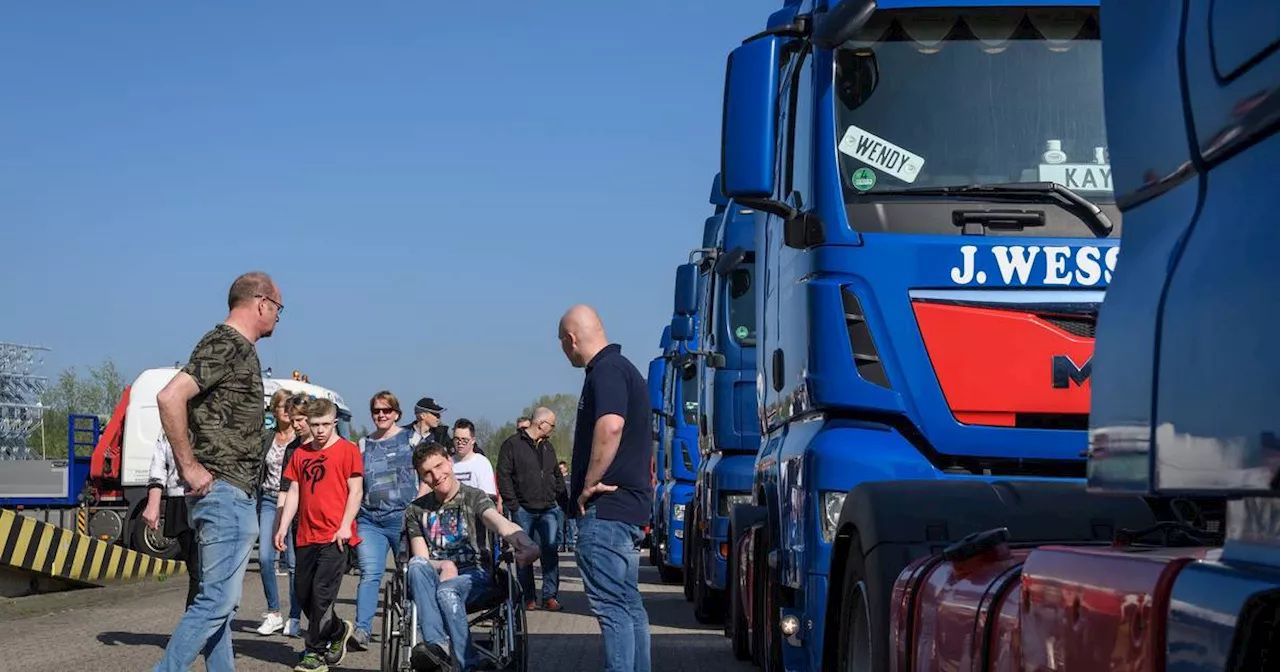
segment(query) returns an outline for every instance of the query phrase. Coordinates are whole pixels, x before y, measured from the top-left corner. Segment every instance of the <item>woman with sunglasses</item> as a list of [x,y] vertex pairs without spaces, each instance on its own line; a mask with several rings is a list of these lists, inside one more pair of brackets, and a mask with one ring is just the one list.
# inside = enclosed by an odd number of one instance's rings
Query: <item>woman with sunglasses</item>
[[364,499],[355,521],[362,541],[356,548],[361,578],[357,591],[355,628],[350,642],[353,649],[361,651],[368,649],[373,618],[378,606],[381,583],[386,567],[388,551],[399,554],[405,509],[419,495],[420,481],[412,461],[411,432],[396,424],[402,415],[398,399],[392,392],[384,390],[374,395],[369,404],[375,431],[360,441],[364,467]]

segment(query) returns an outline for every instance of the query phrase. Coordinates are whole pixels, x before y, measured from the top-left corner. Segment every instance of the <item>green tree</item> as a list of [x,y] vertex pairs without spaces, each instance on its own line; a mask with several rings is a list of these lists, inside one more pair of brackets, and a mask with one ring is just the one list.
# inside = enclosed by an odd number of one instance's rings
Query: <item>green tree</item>
[[[544,406],[552,410],[556,415],[556,428],[550,439],[560,460],[571,462],[572,445],[576,420],[578,397],[572,394],[543,394],[524,408],[518,415],[531,416],[535,408]],[[503,442],[515,433],[515,417],[500,425],[495,427],[491,421],[485,420],[477,421],[477,435],[481,445],[492,463],[496,466],[498,450]]]
[[[90,415],[99,417],[103,427],[119,401],[126,383],[111,358],[96,367],[89,367],[88,378],[81,378],[74,367],[65,368],[45,391],[40,400],[43,407],[43,426],[28,437],[28,445],[33,452],[56,458],[67,454],[69,415]],[[93,446],[81,444],[77,446],[77,455],[92,455]],[[88,431],[78,434],[79,441],[87,441],[92,438]],[[90,425],[83,423],[78,427],[88,429]]]

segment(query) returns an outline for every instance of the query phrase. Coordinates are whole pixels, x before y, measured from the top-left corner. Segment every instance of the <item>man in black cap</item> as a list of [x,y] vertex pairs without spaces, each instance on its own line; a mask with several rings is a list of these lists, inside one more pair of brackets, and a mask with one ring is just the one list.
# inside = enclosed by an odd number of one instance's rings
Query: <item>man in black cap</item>
[[446,409],[438,404],[430,397],[424,397],[417,401],[414,408],[416,420],[403,427],[412,431],[410,442],[411,447],[416,448],[425,438],[444,446],[451,445],[448,428],[441,424],[441,413]]

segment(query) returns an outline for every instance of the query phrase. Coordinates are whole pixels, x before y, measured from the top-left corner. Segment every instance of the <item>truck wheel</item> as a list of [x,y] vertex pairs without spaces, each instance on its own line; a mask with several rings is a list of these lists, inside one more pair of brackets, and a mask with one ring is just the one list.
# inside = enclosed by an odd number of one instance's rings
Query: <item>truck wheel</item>
[[701,624],[717,624],[724,621],[723,605],[723,592],[712,590],[707,584],[706,578],[707,572],[706,553],[716,553],[714,548],[703,549],[699,543],[698,554],[693,556],[692,579],[692,587],[695,619]]
[[885,629],[887,618],[872,619],[870,605],[879,603],[871,595],[878,590],[879,582],[867,581],[866,562],[862,554],[860,541],[856,532],[850,538],[849,555],[845,561],[836,632],[840,634],[838,641],[838,670],[845,672],[870,672],[888,669],[888,633]]
[[754,548],[755,558],[753,562],[755,571],[754,590],[753,595],[756,607],[753,632],[755,640],[754,651],[755,662],[765,672],[779,672],[783,671],[780,635],[778,628],[780,617],[779,584],[775,581],[774,572],[769,566],[768,557],[770,549],[776,548],[776,541],[769,526],[761,526],[756,529],[756,537]]
[[682,581],[681,570],[677,568],[668,565],[660,561],[658,566],[660,579],[663,583],[670,584],[680,583]]
[[[880,481],[860,484],[848,493],[838,524],[838,547],[844,551],[833,553],[830,592],[834,599],[827,602],[825,667],[843,670],[887,671],[892,590],[900,573],[912,560],[930,555],[971,533],[1007,526],[1014,544],[1110,543],[1118,529],[1145,529],[1155,524],[1155,515],[1143,498],[1088,494],[1081,483],[1037,481],[927,481]],[[860,631],[869,635],[866,646],[858,637]]]
[[696,566],[699,549],[698,541],[699,537],[696,509],[691,509],[692,516],[687,516],[685,529],[684,552],[682,560],[683,591],[686,601],[692,601]]
[[138,514],[133,517],[130,522],[131,528],[129,547],[134,550],[165,560],[177,559],[181,551],[176,539],[168,537],[163,534],[164,526],[164,515],[162,509],[161,518],[157,530],[151,531],[141,517],[140,508]]
[[742,571],[739,565],[737,551],[739,539],[745,534],[749,533],[752,527],[765,520],[767,513],[764,507],[745,505],[739,505],[734,507],[730,514],[729,543],[729,556],[727,560],[726,585],[727,592],[728,614],[726,621],[726,635],[731,639],[734,656],[740,660],[751,660],[752,656],[747,619],[738,585]]

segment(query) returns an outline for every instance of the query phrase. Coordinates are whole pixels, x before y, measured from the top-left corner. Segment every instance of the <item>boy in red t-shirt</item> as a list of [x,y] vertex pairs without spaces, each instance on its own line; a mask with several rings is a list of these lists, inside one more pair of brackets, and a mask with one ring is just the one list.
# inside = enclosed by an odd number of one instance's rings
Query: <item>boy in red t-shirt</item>
[[282,471],[282,479],[287,488],[274,539],[277,550],[284,551],[288,530],[296,512],[299,516],[295,538],[296,567],[294,589],[308,620],[303,659],[294,669],[298,672],[326,672],[329,666],[341,663],[353,632],[353,623],[337,618],[333,608],[347,567],[347,547],[360,544],[354,521],[363,497],[363,462],[358,446],[339,436],[336,430],[337,406],[328,399],[315,399],[304,408],[313,440],[296,449]]

